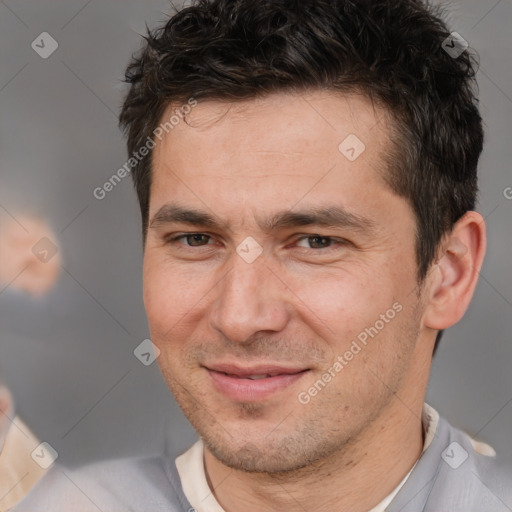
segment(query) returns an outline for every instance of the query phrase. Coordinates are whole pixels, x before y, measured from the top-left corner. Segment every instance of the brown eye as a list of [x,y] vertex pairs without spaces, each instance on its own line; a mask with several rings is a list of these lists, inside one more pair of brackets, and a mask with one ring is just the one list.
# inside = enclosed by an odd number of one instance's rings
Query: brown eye
[[308,248],[313,249],[322,249],[331,246],[333,241],[331,237],[325,237],[318,235],[312,235],[310,236],[304,237],[299,240],[299,242],[306,241]]
[[200,233],[192,233],[190,234],[183,234],[176,236],[166,237],[166,243],[170,244],[174,244],[177,242],[181,242],[183,239],[187,241],[181,244],[190,247],[198,247],[208,245],[208,243],[211,238],[211,236]]
[[188,245],[193,246],[200,246],[205,245],[207,244],[210,237],[208,235],[200,234],[193,234],[191,235],[185,235],[181,238],[185,238],[187,241]]

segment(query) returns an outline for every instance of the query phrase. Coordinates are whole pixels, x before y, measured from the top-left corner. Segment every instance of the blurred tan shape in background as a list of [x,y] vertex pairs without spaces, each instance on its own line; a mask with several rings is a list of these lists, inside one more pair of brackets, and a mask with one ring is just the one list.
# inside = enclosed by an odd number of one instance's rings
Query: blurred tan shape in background
[[22,290],[35,297],[40,297],[50,290],[54,285],[59,274],[61,259],[54,234],[46,222],[34,216],[20,214],[13,218],[0,218],[0,288],[7,286],[12,289]]

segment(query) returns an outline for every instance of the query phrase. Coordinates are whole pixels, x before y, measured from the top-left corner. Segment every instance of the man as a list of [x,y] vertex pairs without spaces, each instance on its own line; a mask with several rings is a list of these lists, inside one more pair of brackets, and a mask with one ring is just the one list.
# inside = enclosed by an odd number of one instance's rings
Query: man
[[171,457],[105,462],[70,473],[55,467],[17,510],[106,510],[232,512],[319,511],[511,511],[510,474],[493,460],[493,450],[452,427],[424,402],[436,335],[461,320],[473,295],[485,250],[485,223],[475,208],[477,162],[482,148],[482,127],[472,90],[474,70],[470,57],[440,19],[418,0],[359,1],[203,0],[178,12],[166,25],[148,36],[145,47],[129,66],[126,77],[131,86],[121,114],[142,214],[144,243],[144,301],[160,369],[176,399],[201,439],[175,462]]

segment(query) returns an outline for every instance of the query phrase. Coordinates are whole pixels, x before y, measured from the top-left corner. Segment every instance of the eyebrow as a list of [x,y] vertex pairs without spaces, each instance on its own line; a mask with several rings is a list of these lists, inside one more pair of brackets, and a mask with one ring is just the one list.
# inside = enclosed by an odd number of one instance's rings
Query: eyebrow
[[[260,229],[265,232],[270,232],[282,229],[304,226],[340,227],[363,232],[367,231],[372,232],[376,226],[373,221],[361,215],[350,212],[339,206],[329,206],[327,207],[313,207],[308,209],[295,211],[287,210],[280,211],[266,218],[257,218],[257,223]],[[153,229],[166,224],[179,223],[216,230],[232,231],[230,225],[207,212],[184,207],[174,204],[164,204],[156,213],[148,226]]]

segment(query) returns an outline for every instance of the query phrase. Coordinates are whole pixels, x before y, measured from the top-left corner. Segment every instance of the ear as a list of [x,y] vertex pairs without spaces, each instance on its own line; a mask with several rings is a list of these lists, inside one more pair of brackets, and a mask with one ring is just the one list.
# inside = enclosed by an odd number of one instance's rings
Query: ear
[[424,326],[436,330],[445,329],[457,323],[463,316],[469,304],[475,289],[486,250],[486,234],[485,221],[479,213],[470,210],[456,223],[452,230],[442,241],[438,258],[429,272],[427,290],[427,300],[423,319]]

